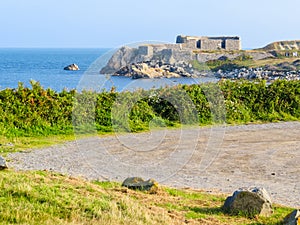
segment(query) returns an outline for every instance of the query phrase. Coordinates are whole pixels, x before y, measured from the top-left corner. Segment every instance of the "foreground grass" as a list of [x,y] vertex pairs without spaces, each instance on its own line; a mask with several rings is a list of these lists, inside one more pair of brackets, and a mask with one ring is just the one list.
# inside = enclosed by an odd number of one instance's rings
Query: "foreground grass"
[[17,172],[10,170],[0,171],[0,224],[117,224],[222,224],[256,224],[279,225],[282,220],[292,209],[276,206],[274,215],[270,218],[263,218],[259,217],[251,220],[247,218],[227,215],[222,212],[221,207],[223,204],[226,196],[221,194],[214,195],[199,191],[193,190],[179,190],[163,187],[159,190],[157,194],[150,194],[138,191],[132,191],[121,187],[119,183],[105,182],[90,182],[44,171],[34,172]]

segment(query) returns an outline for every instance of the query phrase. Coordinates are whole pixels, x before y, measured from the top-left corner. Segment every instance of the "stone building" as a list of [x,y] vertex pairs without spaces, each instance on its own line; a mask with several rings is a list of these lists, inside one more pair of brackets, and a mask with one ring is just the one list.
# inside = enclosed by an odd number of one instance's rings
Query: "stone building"
[[181,35],[177,36],[176,41],[177,44],[181,44],[183,49],[186,48],[192,49],[209,50],[241,50],[241,42],[240,37],[235,36],[233,37],[229,37],[223,36],[225,37],[220,37],[192,36],[186,36]]

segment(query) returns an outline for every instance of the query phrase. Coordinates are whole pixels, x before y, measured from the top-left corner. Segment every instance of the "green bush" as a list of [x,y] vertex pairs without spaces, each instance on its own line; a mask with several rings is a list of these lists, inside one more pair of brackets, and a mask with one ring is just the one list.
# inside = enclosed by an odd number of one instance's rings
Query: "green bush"
[[262,81],[249,81],[245,80],[235,81],[224,80],[216,84],[211,83],[196,85],[179,85],[175,87],[145,91],[140,90],[133,93],[129,92],[117,93],[113,91],[98,93],[90,91],[85,91],[78,93],[74,90],[68,91],[64,90],[58,93],[50,89],[43,89],[38,82],[31,81],[31,88],[25,87],[20,83],[17,89],[7,89],[0,91],[0,135],[8,137],[23,136],[31,136],[61,134],[71,134],[73,130],[85,132],[90,131],[101,131],[105,132],[118,131],[140,131],[149,130],[149,126],[172,126],[180,124],[196,124],[205,125],[225,122],[230,123],[264,122],[273,121],[300,120],[300,82],[279,80],[269,85]]

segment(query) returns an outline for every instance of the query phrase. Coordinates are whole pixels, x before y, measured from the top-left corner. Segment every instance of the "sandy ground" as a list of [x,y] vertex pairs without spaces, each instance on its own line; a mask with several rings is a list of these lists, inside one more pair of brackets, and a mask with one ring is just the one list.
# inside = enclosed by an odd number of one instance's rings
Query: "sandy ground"
[[241,187],[264,187],[271,195],[274,202],[294,207],[300,208],[300,185],[299,181],[300,163],[300,122],[286,122],[255,125],[229,126],[218,127],[152,131],[148,133],[118,135],[106,137],[93,137],[66,143],[62,145],[19,153],[13,153],[8,155],[9,166],[19,170],[52,170],[73,176],[82,177],[92,180],[112,180],[121,181],[130,176],[140,176],[145,179],[154,178],[162,184],[177,187],[187,187],[215,192],[215,191],[229,193]]

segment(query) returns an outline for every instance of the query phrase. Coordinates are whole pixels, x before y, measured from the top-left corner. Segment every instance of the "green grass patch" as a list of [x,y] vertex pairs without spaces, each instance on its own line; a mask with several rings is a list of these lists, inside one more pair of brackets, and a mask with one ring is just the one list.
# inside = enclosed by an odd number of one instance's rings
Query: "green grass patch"
[[186,222],[193,224],[231,224],[235,225],[242,224],[251,224],[280,225],[285,216],[293,210],[290,208],[275,205],[274,209],[274,213],[270,218],[258,217],[251,219],[240,216],[231,216],[223,213],[221,208],[224,202],[226,196],[223,194],[210,194],[195,190],[187,189],[182,190],[164,187],[160,187],[157,194],[150,194],[146,192],[138,191],[134,191],[121,187],[120,183],[112,182],[89,182],[55,173],[43,171],[29,172],[17,172],[10,170],[0,171],[0,224],[115,224],[183,224]]
[[67,141],[71,141],[75,140],[75,136],[73,135],[52,135],[48,136],[26,137],[20,137],[8,138],[4,136],[0,136],[0,154],[3,155],[10,152],[18,152],[23,151],[28,149],[39,148],[50,146],[67,142]]

